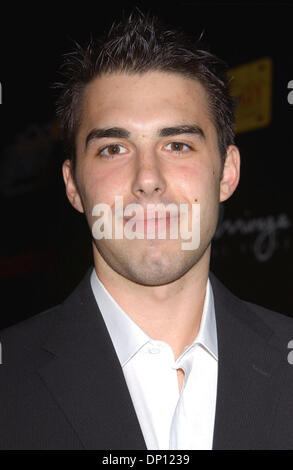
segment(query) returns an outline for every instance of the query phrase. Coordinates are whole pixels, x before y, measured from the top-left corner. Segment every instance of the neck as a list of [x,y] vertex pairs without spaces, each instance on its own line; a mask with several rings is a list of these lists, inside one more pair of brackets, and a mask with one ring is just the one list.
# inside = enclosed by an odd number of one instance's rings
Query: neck
[[145,286],[132,282],[109,267],[99,253],[94,251],[95,270],[100,280],[111,295],[130,318],[147,334],[153,339],[167,342],[172,348],[176,359],[180,355],[184,347],[192,343],[199,330],[204,304],[209,269],[210,251],[210,246],[195,266],[179,279],[168,284],[159,286]]

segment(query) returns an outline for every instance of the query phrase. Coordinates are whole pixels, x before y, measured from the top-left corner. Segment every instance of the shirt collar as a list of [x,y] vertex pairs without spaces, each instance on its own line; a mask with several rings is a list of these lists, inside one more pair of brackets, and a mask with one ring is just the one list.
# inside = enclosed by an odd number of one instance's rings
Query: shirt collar
[[[216,326],[216,321],[213,292],[211,284],[209,278],[208,278],[207,282],[205,299],[203,309],[202,317],[199,331],[193,343],[194,344],[200,344],[212,354],[215,359],[218,359],[217,331]],[[189,349],[189,347],[186,348]]]
[[[93,269],[90,280],[92,289],[96,300],[110,336],[115,350],[122,367],[147,343],[152,340],[124,311],[110,294],[97,276],[95,269]],[[218,359],[217,336],[213,294],[211,284],[208,278],[202,317],[199,332],[193,343],[184,349],[181,356],[195,344],[200,344],[216,359]]]

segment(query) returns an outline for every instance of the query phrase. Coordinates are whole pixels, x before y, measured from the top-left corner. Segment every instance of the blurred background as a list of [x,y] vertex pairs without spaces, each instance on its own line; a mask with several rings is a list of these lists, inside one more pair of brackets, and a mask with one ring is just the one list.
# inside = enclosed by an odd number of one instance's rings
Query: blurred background
[[72,40],[83,41],[104,31],[124,11],[129,12],[135,4],[144,11],[151,11],[173,26],[180,26],[197,39],[202,32],[210,50],[228,62],[233,78],[232,93],[239,98],[236,141],[242,156],[240,185],[231,199],[222,205],[219,223],[213,244],[211,268],[227,287],[238,296],[293,317],[292,276],[292,184],[293,134],[293,4],[288,2],[239,3],[180,0],[166,3],[134,1],[116,3],[109,0],[103,4],[72,4],[61,10],[40,4],[32,9],[26,3],[1,16],[5,29],[0,31],[0,179],[1,233],[0,256],[1,300],[0,328],[6,327],[31,316],[60,302],[72,291],[92,262],[90,233],[84,217],[72,208],[66,198],[60,167],[65,157],[59,137],[54,108],[55,94],[50,86],[59,78],[57,71],[62,61],[62,54],[72,50]]

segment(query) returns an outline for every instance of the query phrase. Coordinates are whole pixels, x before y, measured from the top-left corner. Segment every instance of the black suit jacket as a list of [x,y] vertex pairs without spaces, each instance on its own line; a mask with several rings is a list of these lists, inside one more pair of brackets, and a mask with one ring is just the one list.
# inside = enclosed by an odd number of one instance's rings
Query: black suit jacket
[[[147,449],[119,362],[91,289],[89,269],[82,281],[68,298],[60,305],[0,332],[2,348],[2,363],[0,367],[0,449]],[[293,319],[236,298],[211,273],[210,277],[214,294],[219,353],[217,397],[213,449],[293,449],[293,366],[288,361],[288,343],[293,337]]]

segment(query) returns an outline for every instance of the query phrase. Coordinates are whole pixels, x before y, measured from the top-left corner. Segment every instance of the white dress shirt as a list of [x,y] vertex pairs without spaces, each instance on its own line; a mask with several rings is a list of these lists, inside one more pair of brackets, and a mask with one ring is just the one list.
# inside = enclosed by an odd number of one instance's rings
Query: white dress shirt
[[[94,268],[91,277],[91,286],[122,368],[124,375],[148,450],[189,450],[196,449],[207,450],[212,449],[215,413],[217,388],[218,358],[216,323],[212,288],[208,278],[202,317],[198,335],[192,344],[184,348],[180,356],[175,360],[172,348],[165,342],[152,339],[125,313],[98,278]],[[177,371],[180,367],[185,373],[182,389],[179,394]]]

